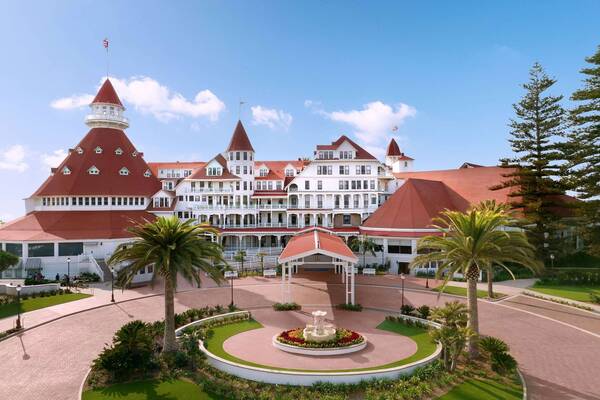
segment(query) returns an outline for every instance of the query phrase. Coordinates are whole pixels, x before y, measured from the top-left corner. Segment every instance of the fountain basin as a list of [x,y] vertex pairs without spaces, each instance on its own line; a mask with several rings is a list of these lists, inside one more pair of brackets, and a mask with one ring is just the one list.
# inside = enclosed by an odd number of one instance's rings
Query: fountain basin
[[313,356],[323,356],[342,355],[357,352],[363,350],[368,344],[366,336],[361,335],[362,341],[355,344],[337,347],[301,347],[301,346],[284,343],[278,340],[281,334],[273,335],[272,342],[273,346],[277,349],[291,353]]

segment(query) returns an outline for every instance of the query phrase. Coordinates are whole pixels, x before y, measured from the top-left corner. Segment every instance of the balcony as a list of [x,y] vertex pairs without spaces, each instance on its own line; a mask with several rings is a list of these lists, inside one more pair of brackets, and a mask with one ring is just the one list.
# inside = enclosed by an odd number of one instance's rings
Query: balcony
[[85,122],[88,126],[92,127],[97,126],[104,126],[108,125],[115,126],[121,128],[126,128],[129,126],[129,122],[127,118],[123,116],[115,114],[90,114],[85,117]]
[[194,194],[195,193],[199,194],[214,193],[230,193],[234,192],[232,188],[230,188],[208,187],[210,188],[187,188],[184,193],[190,193]]

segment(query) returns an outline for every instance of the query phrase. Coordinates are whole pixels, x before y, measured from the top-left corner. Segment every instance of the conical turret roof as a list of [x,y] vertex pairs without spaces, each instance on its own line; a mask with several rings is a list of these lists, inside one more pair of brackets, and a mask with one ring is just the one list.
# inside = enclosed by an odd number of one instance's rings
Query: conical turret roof
[[118,105],[124,107],[120,100],[110,80],[107,78],[102,85],[97,94],[91,104],[98,103],[105,103]]
[[247,134],[242,123],[239,119],[234,131],[230,142],[226,151],[250,151],[254,152],[254,150]]
[[403,154],[402,153],[396,141],[392,138],[387,148],[387,156],[400,156]]

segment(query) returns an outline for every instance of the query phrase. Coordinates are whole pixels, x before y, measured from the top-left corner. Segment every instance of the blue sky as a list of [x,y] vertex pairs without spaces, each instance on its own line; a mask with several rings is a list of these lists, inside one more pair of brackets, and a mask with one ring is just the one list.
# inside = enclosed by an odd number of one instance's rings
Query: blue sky
[[579,70],[600,43],[599,1],[431,1],[427,2],[373,1],[187,1],[169,2],[135,1],[106,1],[4,2],[0,22],[2,40],[0,130],[0,178],[3,183],[0,218],[8,220],[24,213],[23,199],[31,194],[49,173],[49,167],[88,132],[82,121],[88,109],[77,104],[95,92],[107,68],[102,38],[110,39],[110,75],[116,78],[132,124],[127,133],[148,161],[206,160],[225,148],[238,116],[238,99],[246,100],[241,116],[260,159],[289,159],[311,155],[316,144],[327,143],[344,132],[378,153],[392,136],[398,137],[401,148],[416,159],[416,169],[453,168],[466,161],[490,165],[509,153],[506,125],[532,62],[539,61],[558,82],[553,92],[568,95],[581,84]]

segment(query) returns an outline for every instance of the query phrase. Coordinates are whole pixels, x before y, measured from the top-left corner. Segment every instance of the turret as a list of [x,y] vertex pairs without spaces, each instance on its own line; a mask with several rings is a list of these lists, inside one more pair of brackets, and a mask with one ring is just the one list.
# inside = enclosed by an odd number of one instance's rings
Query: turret
[[400,149],[396,141],[392,138],[388,146],[385,161],[385,163],[388,167],[392,168],[392,172],[405,172],[413,170],[413,163],[414,159],[405,155]]
[[104,82],[90,106],[92,112],[86,116],[85,123],[91,128],[101,127],[106,128],[125,129],[129,127],[129,123],[127,118],[122,115],[125,109],[108,77]]

